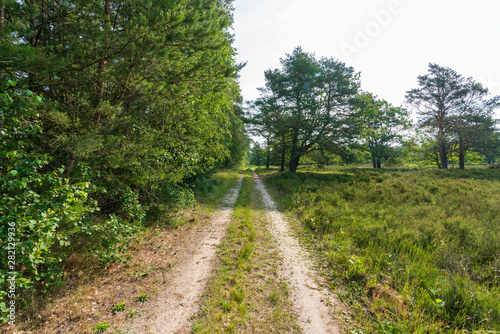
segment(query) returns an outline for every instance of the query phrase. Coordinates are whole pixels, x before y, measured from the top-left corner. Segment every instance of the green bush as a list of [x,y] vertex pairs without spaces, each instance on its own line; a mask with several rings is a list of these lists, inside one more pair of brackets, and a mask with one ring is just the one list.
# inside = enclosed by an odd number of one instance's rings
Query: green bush
[[124,252],[126,251],[133,240],[135,235],[143,231],[142,227],[132,221],[122,219],[114,215],[110,215],[109,219],[104,219],[101,217],[86,217],[84,222],[80,228],[78,236],[81,243],[93,251],[87,253],[87,257],[92,257],[96,256],[100,263],[104,265],[115,262],[127,262],[127,259],[123,257]]
[[142,206],[139,202],[139,195],[137,191],[132,191],[129,187],[123,192],[121,200],[122,202],[120,210],[126,213],[127,218],[138,223],[143,223],[146,216],[146,213]]
[[9,272],[17,272],[16,285],[18,289],[27,290],[33,289],[34,284],[39,281],[42,285],[42,289],[49,289],[58,282],[61,275],[59,264],[63,259],[59,250],[68,246],[73,235],[78,232],[83,215],[93,210],[87,203],[87,193],[88,183],[70,184],[68,179],[62,178],[63,168],[52,170],[50,165],[51,157],[36,151],[34,142],[42,129],[35,109],[41,98],[27,90],[17,89],[13,81],[3,82],[0,97],[0,213],[0,231],[1,267],[0,271],[1,297],[5,297],[7,288],[6,281]]

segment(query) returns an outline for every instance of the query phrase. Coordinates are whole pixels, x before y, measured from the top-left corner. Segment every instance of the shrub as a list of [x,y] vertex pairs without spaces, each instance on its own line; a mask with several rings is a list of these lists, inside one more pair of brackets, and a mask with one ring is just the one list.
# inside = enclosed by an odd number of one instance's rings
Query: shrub
[[121,205],[120,210],[126,213],[128,219],[140,223],[144,222],[145,217],[146,213],[143,208],[139,202],[139,195],[137,191],[133,191],[129,188],[126,188],[122,195],[121,200],[122,204]]
[[[35,110],[41,98],[29,91],[15,88],[15,83],[11,81],[2,83],[0,98],[0,195],[0,238],[1,260],[0,278],[1,290],[0,297],[5,297],[7,272],[17,272],[16,285],[19,289],[28,290],[33,289],[35,282],[40,281],[43,289],[50,289],[58,282],[61,275],[59,264],[63,259],[60,250],[68,246],[73,235],[78,232],[84,214],[94,210],[87,203],[87,193],[88,183],[70,184],[69,180],[62,177],[63,167],[52,170],[49,164],[51,160],[50,155],[38,153],[33,142],[41,132],[41,125]],[[8,254],[16,260],[8,260]]]

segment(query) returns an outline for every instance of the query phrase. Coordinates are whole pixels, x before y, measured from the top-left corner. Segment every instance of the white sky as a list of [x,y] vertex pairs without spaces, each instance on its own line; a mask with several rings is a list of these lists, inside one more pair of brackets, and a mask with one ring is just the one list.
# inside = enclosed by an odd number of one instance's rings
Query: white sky
[[451,68],[466,77],[470,76],[490,89],[490,93],[500,95],[500,0],[297,0],[235,0],[234,24],[235,44],[238,53],[237,62],[248,62],[241,72],[240,83],[244,100],[252,100],[260,96],[256,88],[264,86],[264,70],[280,67],[279,59],[292,52],[296,46],[302,46],[303,51],[315,53],[317,58],[324,56],[337,58],[361,73],[362,90],[371,92],[395,105],[403,104],[406,91],[418,87],[416,76],[426,74],[429,62]]

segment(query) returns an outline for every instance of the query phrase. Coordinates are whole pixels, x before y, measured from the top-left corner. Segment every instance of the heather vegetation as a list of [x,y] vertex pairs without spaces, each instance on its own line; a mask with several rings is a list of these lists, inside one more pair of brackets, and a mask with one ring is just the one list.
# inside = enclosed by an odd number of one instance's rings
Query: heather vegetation
[[462,330],[495,332],[500,330],[500,230],[500,177],[497,171],[489,169],[453,170],[446,171],[427,169],[392,169],[372,171],[368,169],[339,168],[313,172],[305,168],[296,173],[277,173],[273,170],[259,170],[268,184],[275,188],[283,208],[291,211],[301,220],[301,235],[315,252],[333,290],[337,290],[342,300],[351,306],[352,318],[352,333],[367,333],[376,332],[393,333],[400,332],[423,333]]

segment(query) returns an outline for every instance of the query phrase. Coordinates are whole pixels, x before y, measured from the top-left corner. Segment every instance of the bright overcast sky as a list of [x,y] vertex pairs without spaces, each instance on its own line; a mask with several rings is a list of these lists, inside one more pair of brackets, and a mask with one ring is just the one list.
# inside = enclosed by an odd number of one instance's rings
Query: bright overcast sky
[[314,53],[317,58],[325,56],[339,59],[361,73],[362,90],[371,92],[395,105],[403,104],[406,91],[417,87],[417,76],[425,74],[430,62],[451,68],[466,77],[470,76],[484,85],[495,95],[500,95],[500,0],[298,0],[235,0],[234,31],[238,62],[248,62],[241,72],[240,82],[244,100],[254,100],[259,94],[256,88],[264,86],[264,70],[280,67],[279,59],[292,52],[296,46],[302,46],[303,51]]

